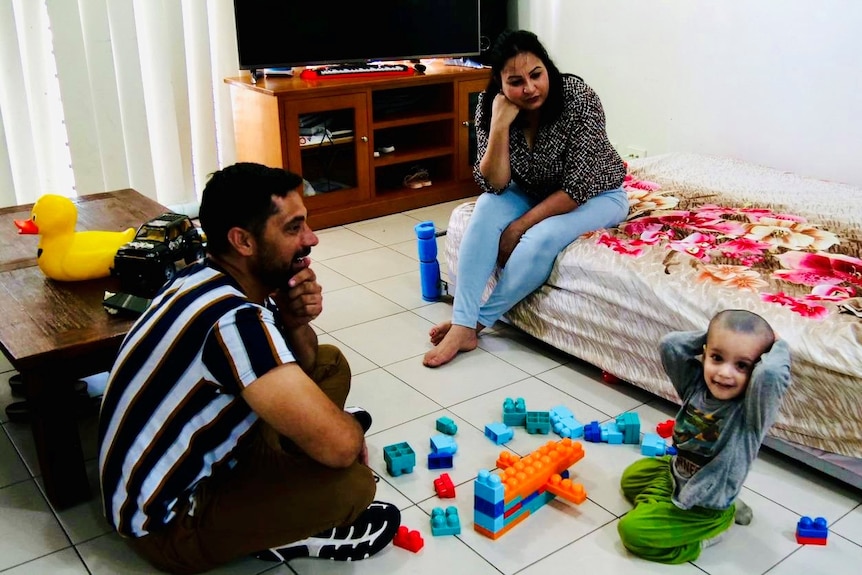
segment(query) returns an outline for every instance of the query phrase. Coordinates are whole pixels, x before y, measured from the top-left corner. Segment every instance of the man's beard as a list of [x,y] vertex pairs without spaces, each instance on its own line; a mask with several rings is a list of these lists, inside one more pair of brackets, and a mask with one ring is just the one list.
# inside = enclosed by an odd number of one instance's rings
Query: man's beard
[[254,260],[252,267],[252,271],[257,278],[265,285],[277,289],[288,289],[289,285],[289,280],[300,270],[294,268],[297,259],[308,256],[311,251],[310,247],[298,251],[290,261],[285,262],[278,257],[276,250],[271,249],[270,245],[264,242],[260,244],[261,250]]

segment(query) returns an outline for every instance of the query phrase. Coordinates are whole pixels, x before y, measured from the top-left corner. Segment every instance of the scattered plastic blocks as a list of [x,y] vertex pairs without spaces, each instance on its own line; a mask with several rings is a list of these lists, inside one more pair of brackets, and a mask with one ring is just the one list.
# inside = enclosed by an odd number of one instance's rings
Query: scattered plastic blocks
[[432,451],[428,456],[427,461],[428,465],[428,469],[442,469],[444,468],[449,469],[453,467],[453,457],[451,453],[437,452]]
[[430,438],[430,445],[433,452],[440,453],[445,453],[453,455],[457,452],[457,445],[455,441],[451,436],[444,434],[440,434]]
[[403,473],[412,473],[416,463],[415,453],[408,443],[404,442],[390,445],[384,447],[384,458],[388,473],[393,476],[399,476]]
[[457,426],[451,418],[447,417],[441,417],[436,420],[435,426],[437,431],[445,434],[454,436],[457,432]]
[[508,426],[523,426],[525,425],[527,413],[524,398],[518,398],[514,400],[511,398],[505,398],[503,405],[503,423]]
[[638,444],[640,441],[640,422],[639,415],[634,412],[626,412],[616,417],[616,426],[622,434],[622,442],[626,444]]
[[394,545],[408,550],[414,553],[416,553],[424,547],[424,541],[420,533],[416,530],[409,530],[405,525],[400,525],[393,541]]
[[663,438],[657,434],[651,433],[645,433],[641,443],[641,454],[648,456],[662,456],[669,452],[669,448]]
[[457,508],[453,506],[448,506],[445,511],[440,507],[433,508],[431,514],[431,528],[433,536],[456,535],[461,533],[461,523]]
[[601,434],[601,429],[597,421],[593,421],[588,424],[584,426],[584,440],[597,443],[602,441]]
[[804,516],[797,522],[796,537],[797,543],[801,544],[822,545],[827,545],[828,529],[828,525],[826,519],[818,516],[815,520],[808,516]]
[[549,434],[551,427],[549,412],[529,411],[526,415],[526,421],[525,423],[526,431],[531,434]]
[[513,438],[514,432],[511,428],[504,424],[499,422],[493,422],[485,426],[485,435],[497,445],[505,444]]
[[439,498],[455,498],[455,487],[448,473],[444,473],[434,480],[435,490]]
[[486,470],[481,469],[474,483],[474,530],[492,539],[498,538],[558,495],[574,502],[582,501],[586,496],[582,486],[571,485],[567,477],[567,469],[584,456],[582,445],[566,437],[556,442],[550,441],[529,455],[522,458],[510,452],[501,452],[496,465],[503,470],[497,475]]
[[566,407],[562,405],[558,405],[549,410],[550,419],[553,431],[562,438],[573,438],[582,437],[584,433],[584,426],[578,422],[571,411]]
[[611,444],[623,444],[623,434],[619,429],[615,422],[608,422],[600,425],[600,435],[601,441]]
[[656,431],[658,435],[664,438],[668,438],[673,434],[673,430],[675,423],[674,419],[669,419],[665,421],[658,423],[656,427]]

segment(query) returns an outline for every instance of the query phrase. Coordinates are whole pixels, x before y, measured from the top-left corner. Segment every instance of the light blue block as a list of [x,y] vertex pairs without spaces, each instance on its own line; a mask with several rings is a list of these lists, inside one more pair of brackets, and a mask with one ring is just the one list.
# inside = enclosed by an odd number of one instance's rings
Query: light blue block
[[504,496],[504,489],[501,478],[497,475],[483,469],[479,471],[478,475],[474,483],[474,492],[475,496],[491,503],[503,502]]
[[454,439],[449,435],[443,434],[439,434],[430,438],[430,446],[433,451],[438,453],[455,454],[457,450],[457,445]]

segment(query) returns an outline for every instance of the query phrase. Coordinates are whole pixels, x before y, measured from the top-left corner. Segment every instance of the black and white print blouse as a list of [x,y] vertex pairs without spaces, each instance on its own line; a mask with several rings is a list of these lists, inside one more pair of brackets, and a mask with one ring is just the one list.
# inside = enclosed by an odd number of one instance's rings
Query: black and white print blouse
[[[563,75],[564,106],[560,117],[551,123],[540,126],[531,150],[522,129],[515,121],[510,128],[510,149],[511,179],[524,191],[540,200],[562,189],[580,205],[600,193],[621,187],[626,172],[625,165],[607,137],[604,111],[597,95],[582,79],[573,75]],[[487,149],[488,133],[482,126],[484,92],[479,94],[476,116],[477,142],[477,159],[473,169],[474,177],[482,191],[500,194],[503,190],[494,188],[479,171],[479,162]]]

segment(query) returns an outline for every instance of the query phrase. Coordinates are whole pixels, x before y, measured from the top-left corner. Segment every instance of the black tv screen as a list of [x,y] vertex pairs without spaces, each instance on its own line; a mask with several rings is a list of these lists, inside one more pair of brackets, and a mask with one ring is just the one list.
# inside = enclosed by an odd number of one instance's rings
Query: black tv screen
[[378,0],[343,2],[339,0],[235,0],[234,4],[240,69],[281,68],[310,65],[388,60],[401,60],[437,57],[462,57],[480,55],[480,0]]

